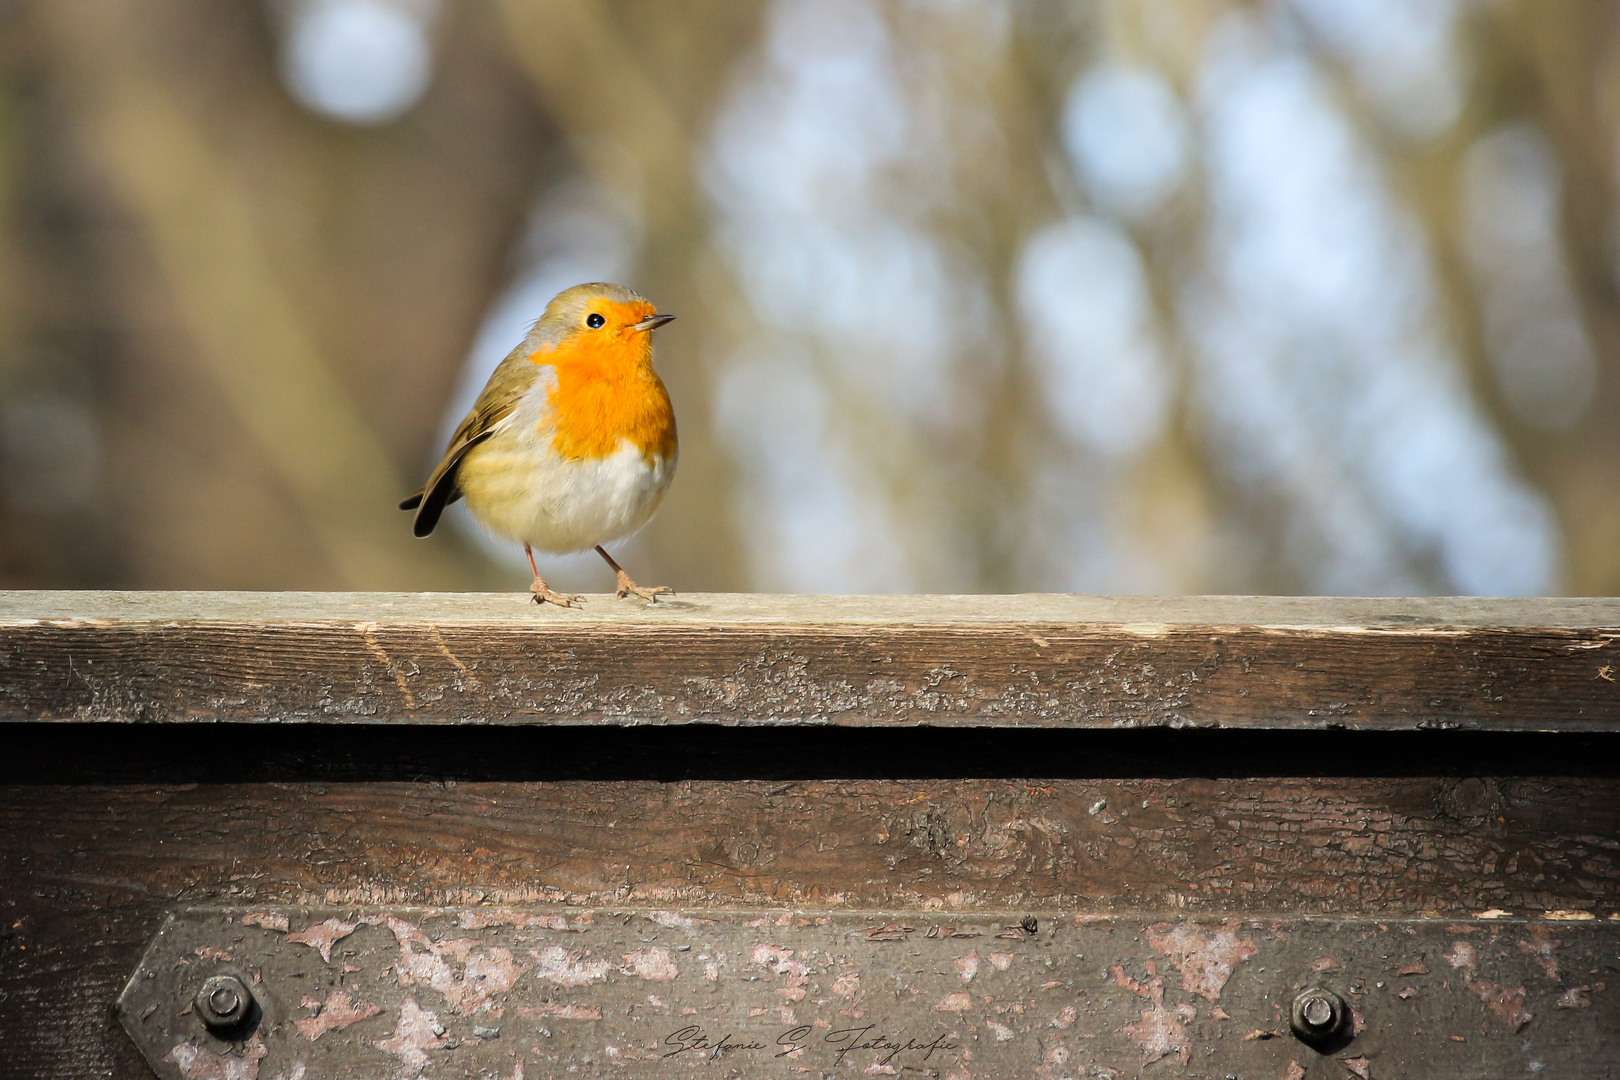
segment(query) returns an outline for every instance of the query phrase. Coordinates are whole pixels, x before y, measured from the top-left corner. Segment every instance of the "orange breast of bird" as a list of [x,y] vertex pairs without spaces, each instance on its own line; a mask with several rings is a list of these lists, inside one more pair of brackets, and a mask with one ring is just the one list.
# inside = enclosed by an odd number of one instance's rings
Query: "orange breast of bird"
[[[650,334],[630,332],[621,334],[575,334],[551,348],[544,348],[529,356],[533,363],[550,366],[556,374],[548,398],[552,449],[562,458],[574,460],[604,458],[618,451],[626,440],[650,460],[672,460],[677,448],[676,425],[668,392],[652,365]],[[616,322],[626,326],[656,312],[651,304],[632,303],[610,305],[622,309]]]

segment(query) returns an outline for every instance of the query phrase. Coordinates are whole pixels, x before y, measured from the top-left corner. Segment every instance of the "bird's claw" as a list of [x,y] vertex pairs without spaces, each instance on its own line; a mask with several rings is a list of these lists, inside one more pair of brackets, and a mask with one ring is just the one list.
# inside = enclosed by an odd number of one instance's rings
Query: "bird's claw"
[[675,595],[674,590],[668,586],[646,587],[635,586],[630,588],[619,590],[617,596],[623,598],[632,594],[647,601],[649,605],[655,604],[658,595]]
[[535,581],[531,586],[532,602],[536,604],[552,603],[557,606],[566,607],[574,607],[576,601],[583,605],[585,596],[574,594],[561,594],[554,591],[540,581]]
[[674,590],[667,586],[644,587],[638,585],[620,570],[618,577],[617,597],[622,599],[632,594],[644,600],[650,605],[656,604],[657,595],[674,595]]

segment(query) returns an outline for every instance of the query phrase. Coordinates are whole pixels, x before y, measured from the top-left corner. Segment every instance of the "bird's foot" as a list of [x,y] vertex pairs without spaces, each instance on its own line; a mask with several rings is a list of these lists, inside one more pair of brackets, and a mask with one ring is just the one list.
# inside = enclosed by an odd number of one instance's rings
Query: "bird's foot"
[[531,584],[532,601],[536,604],[552,603],[557,606],[568,607],[574,607],[576,602],[583,604],[585,597],[575,594],[561,594],[554,591],[541,580],[537,579]]
[[632,594],[646,601],[650,605],[655,604],[657,596],[665,594],[674,596],[674,590],[667,586],[643,587],[638,585],[620,569],[617,573],[617,598],[624,598]]

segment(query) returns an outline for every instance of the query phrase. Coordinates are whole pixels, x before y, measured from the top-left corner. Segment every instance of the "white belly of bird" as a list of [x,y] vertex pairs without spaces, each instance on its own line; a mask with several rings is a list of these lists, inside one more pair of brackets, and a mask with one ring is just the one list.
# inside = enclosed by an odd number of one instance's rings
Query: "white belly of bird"
[[471,452],[479,457],[474,468],[465,470],[464,492],[469,508],[492,532],[550,554],[566,554],[625,539],[646,524],[657,508],[673,476],[675,462],[644,453],[625,439],[612,454],[596,459],[565,459],[537,441],[515,446],[493,439]]

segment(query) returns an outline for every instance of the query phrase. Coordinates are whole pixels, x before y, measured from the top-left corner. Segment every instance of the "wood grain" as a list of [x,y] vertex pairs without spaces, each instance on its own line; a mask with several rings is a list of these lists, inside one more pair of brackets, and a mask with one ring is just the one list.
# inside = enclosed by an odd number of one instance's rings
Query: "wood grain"
[[1300,728],[1620,731],[1620,602],[1203,598],[1125,600],[1076,597],[689,597],[653,608],[596,596],[584,612],[526,606],[521,597],[360,594],[15,594],[0,602],[0,716],[7,720],[133,722],[352,722],[424,724],[689,724]]
[[1604,919],[1620,909],[1620,782],[1607,779],[1318,779],[1253,780],[937,781],[455,784],[13,785],[0,791],[0,1076],[147,1076],[109,1008],[164,912],[176,904],[515,904],[701,908],[1132,911],[1465,916],[1496,907],[1523,915],[1574,909]]
[[501,905],[974,912],[1014,910],[1463,918],[1493,909],[1609,918],[1620,912],[1620,712],[1612,670],[1620,608],[1615,602],[1196,598],[1170,601],[1067,597],[689,597],[657,610],[595,597],[584,613],[533,609],[519,596],[0,593],[0,710],[7,753],[0,771],[0,1077],[150,1076],[110,1006],[165,912],[190,904]]

